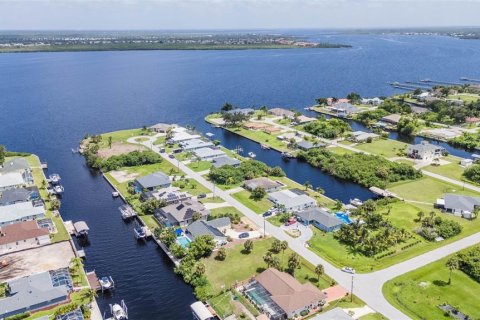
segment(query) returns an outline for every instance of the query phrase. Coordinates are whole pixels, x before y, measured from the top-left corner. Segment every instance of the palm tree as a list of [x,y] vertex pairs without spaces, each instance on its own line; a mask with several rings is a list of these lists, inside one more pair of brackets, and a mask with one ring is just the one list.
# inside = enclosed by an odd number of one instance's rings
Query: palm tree
[[418,221],[421,222],[425,215],[426,214],[422,211],[420,211],[417,213]]
[[324,194],[325,192],[325,190],[321,187],[320,186],[315,188],[316,192],[320,194]]
[[324,273],[324,266],[322,264],[318,264],[315,268],[315,270],[314,271],[317,276],[317,283],[319,282],[320,276],[322,276]]
[[113,138],[111,137],[113,136],[109,136],[108,139],[108,143],[110,150],[112,146],[112,144]]
[[199,276],[203,275],[205,273],[206,269],[205,264],[204,264],[200,262],[198,263],[197,264],[195,270],[195,274]]
[[305,188],[305,192],[306,191],[310,188],[311,189],[313,187],[311,183],[308,181],[307,181],[303,184]]
[[264,112],[266,116],[268,112],[268,107],[264,105],[261,107],[260,106],[260,110]]
[[448,283],[450,286],[451,282],[451,279],[452,271],[457,270],[459,267],[459,261],[457,256],[454,256],[447,260],[446,265],[446,266],[449,270],[449,278]]
[[264,262],[267,264],[267,267],[271,267],[273,257],[272,253],[273,252],[267,251],[265,255],[263,257]]

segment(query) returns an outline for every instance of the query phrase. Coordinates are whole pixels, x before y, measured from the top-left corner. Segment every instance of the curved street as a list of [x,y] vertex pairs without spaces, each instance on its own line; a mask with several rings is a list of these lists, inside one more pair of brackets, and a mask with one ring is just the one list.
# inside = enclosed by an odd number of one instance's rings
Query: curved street
[[139,142],[134,139],[139,137],[133,137],[128,139],[128,143],[140,144],[158,153],[165,159],[183,171],[191,178],[203,185],[230,205],[234,207],[241,212],[261,229],[262,233],[265,225],[265,232],[278,239],[287,241],[290,248],[308,261],[314,265],[320,264],[324,265],[325,273],[333,279],[340,285],[350,291],[353,282],[353,292],[369,306],[374,310],[379,313],[390,319],[399,320],[408,319],[410,318],[391,305],[384,297],[382,292],[382,288],[385,282],[412,270],[416,269],[447,256],[453,253],[475,244],[480,243],[480,232],[408,260],[378,271],[366,274],[357,274],[353,276],[342,271],[317,255],[305,247],[303,242],[297,238],[293,238],[289,236],[280,228],[276,227],[235,199],[227,192],[215,187],[214,184],[207,180],[200,174],[190,169],[180,161],[170,158],[164,153],[160,153],[158,148],[153,143],[160,135],[156,135],[145,141]]

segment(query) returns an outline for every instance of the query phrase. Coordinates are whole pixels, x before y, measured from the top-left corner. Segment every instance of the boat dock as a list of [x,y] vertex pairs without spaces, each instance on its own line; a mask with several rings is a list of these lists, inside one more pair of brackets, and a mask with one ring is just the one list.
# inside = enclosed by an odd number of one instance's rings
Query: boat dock
[[89,228],[85,221],[79,221],[74,223],[70,220],[64,222],[66,228],[69,234],[78,237],[87,236],[88,234]]
[[454,82],[443,81],[439,81],[428,79],[423,79],[425,80],[420,80],[421,82],[426,83],[440,84],[447,85],[456,85],[460,86],[464,85],[462,83]]
[[381,197],[388,198],[396,198],[402,200],[404,199],[400,197],[394,193],[387,190],[372,186],[372,187],[369,188],[370,191],[377,195]]
[[463,77],[459,80],[465,81],[476,82],[480,82],[480,79],[476,79],[464,77]]
[[97,292],[99,291],[103,292],[105,291],[112,290],[116,287],[115,286],[114,282],[111,276],[99,278],[96,274],[95,271],[89,271],[91,272],[86,272],[87,279],[89,284],[91,288],[92,289]]

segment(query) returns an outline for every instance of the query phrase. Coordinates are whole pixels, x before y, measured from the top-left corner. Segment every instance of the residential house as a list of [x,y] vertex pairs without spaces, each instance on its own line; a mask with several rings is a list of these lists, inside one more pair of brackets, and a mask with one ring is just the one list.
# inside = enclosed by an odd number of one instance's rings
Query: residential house
[[201,136],[197,134],[193,134],[189,133],[187,129],[182,127],[177,127],[172,130],[173,134],[173,137],[171,138],[171,142],[176,143],[194,139],[198,139],[202,137]]
[[306,225],[312,224],[319,229],[326,232],[330,232],[338,230],[344,224],[342,220],[338,219],[335,215],[333,215],[323,208],[314,207],[295,213],[298,219]]
[[137,192],[141,192],[145,190],[153,191],[162,188],[170,187],[171,183],[169,176],[159,171],[148,175],[137,178],[134,183],[136,188]]
[[431,144],[425,140],[418,144],[414,145],[410,145],[407,149],[407,155],[412,158],[421,160],[426,161],[430,161],[443,156],[445,149],[440,146]]
[[333,99],[335,98],[327,98],[327,104],[328,106],[332,106],[336,104],[347,103],[351,102],[350,101],[350,100],[346,98],[342,98],[335,100]]
[[172,204],[158,209],[155,214],[155,218],[162,224],[169,226],[179,226],[181,227],[186,226],[193,222],[193,217],[196,212],[200,215],[198,220],[206,220],[210,213],[203,204],[193,199],[189,199],[191,200],[184,201],[178,204]]
[[377,106],[378,106],[383,103],[383,100],[377,97],[373,97],[375,98],[363,98],[361,101],[362,104]]
[[176,128],[178,126],[175,124],[168,124],[162,123],[158,123],[154,125],[149,127],[149,129],[157,133],[166,133],[168,130]]
[[231,222],[229,217],[220,218],[208,221],[202,220],[198,220],[188,225],[186,229],[188,234],[192,236],[194,240],[197,236],[207,235],[212,236],[215,241],[218,245],[222,245],[227,243],[227,237],[225,234],[227,230],[231,228]]
[[0,175],[0,191],[1,191],[18,188],[26,186],[27,184],[22,174],[18,172],[11,172],[4,174]]
[[244,128],[250,130],[264,130],[269,127],[270,127],[270,125],[265,123],[253,122],[247,122],[243,124],[243,126]]
[[431,137],[438,140],[442,140],[446,141],[462,135],[462,131],[458,129],[454,128],[437,128],[433,129],[423,130],[422,133],[426,136]]
[[31,248],[50,243],[50,234],[48,228],[40,228],[36,221],[26,221],[0,227],[0,255],[17,251]]
[[34,187],[23,188],[11,189],[0,191],[0,206],[9,205],[17,203],[31,201],[35,201],[39,203],[43,203],[40,197],[39,191],[37,187],[33,186]]
[[233,158],[231,158],[225,155],[225,156],[220,157],[216,158],[212,161],[213,165],[213,167],[217,168],[221,167],[225,165],[229,165],[234,167],[238,167],[240,164],[241,163],[240,160]]
[[[251,299],[251,301],[264,311],[271,319],[292,319],[299,315],[304,310],[309,311],[323,306],[326,302],[327,295],[309,282],[302,284],[291,275],[277,270],[273,268],[268,268],[253,279],[245,288],[244,294]],[[257,299],[259,295],[263,298],[261,300]]]
[[392,114],[385,116],[380,119],[381,121],[395,125],[397,125],[399,122],[401,118],[401,115],[399,114]]
[[257,188],[259,187],[264,189],[268,193],[276,191],[284,187],[284,184],[277,181],[273,181],[265,177],[258,177],[260,178],[256,178],[244,181],[244,185],[245,189],[252,191]]
[[271,193],[268,194],[268,199],[274,203],[277,207],[282,208],[286,211],[295,212],[301,211],[316,206],[316,201],[312,198],[303,192],[297,189],[293,189],[289,190],[282,190]]
[[325,144],[319,143],[315,144],[309,141],[303,140],[298,142],[297,143],[297,148],[301,150],[307,151],[311,149],[325,146]]
[[297,117],[297,123],[302,124],[303,124],[315,121],[318,119],[311,117],[310,117],[303,115],[301,115]]
[[0,318],[5,318],[25,312],[30,312],[55,306],[69,301],[69,294],[72,289],[72,281],[69,274],[68,269],[60,269],[53,271],[49,271],[27,276],[13,280],[7,282],[7,292],[6,297],[0,299]]
[[378,134],[368,132],[360,131],[355,131],[350,134],[350,138],[348,138],[352,141],[361,143],[366,142],[370,139],[371,141],[380,137]]
[[454,194],[445,194],[443,199],[437,199],[435,206],[444,210],[449,213],[451,213],[454,215],[463,217],[467,219],[472,219],[475,215],[475,209],[480,206],[480,197],[474,197],[462,195]]
[[0,206],[0,227],[11,224],[24,221],[35,220],[45,217],[45,211],[44,206],[35,206],[30,202],[22,202],[10,205]]
[[180,188],[169,186],[171,187],[164,188],[157,190],[145,192],[142,193],[142,199],[145,200],[152,199],[152,198],[163,201],[168,205],[182,202],[191,199],[192,195],[187,192],[183,192]]
[[280,117],[293,118],[295,114],[294,112],[283,108],[273,108],[268,110],[268,113],[275,116]]
[[219,149],[209,148],[199,148],[201,149],[194,150],[194,154],[198,159],[206,161],[211,161],[217,158],[218,158],[226,156],[225,152]]
[[4,164],[0,166],[0,175],[3,175],[11,173],[17,173],[21,174],[25,184],[29,185],[34,183],[34,181],[32,173],[31,168],[28,162],[25,158],[14,158],[4,162]]
[[341,117],[347,117],[359,112],[359,109],[351,104],[347,102],[342,102],[344,103],[337,103],[331,106],[330,109],[336,116]]
[[214,147],[214,144],[210,141],[205,141],[201,139],[192,139],[190,140],[184,141],[179,143],[180,147],[185,151],[193,151],[201,148],[210,147]]
[[236,113],[240,113],[244,115],[250,115],[254,113],[255,111],[254,109],[250,108],[236,108],[225,112],[228,113],[232,113],[230,114]]
[[466,117],[465,122],[468,124],[478,124],[480,122],[480,118],[476,117]]
[[330,310],[319,314],[309,319],[312,320],[355,320],[350,315],[341,308],[340,307],[336,307],[336,308]]

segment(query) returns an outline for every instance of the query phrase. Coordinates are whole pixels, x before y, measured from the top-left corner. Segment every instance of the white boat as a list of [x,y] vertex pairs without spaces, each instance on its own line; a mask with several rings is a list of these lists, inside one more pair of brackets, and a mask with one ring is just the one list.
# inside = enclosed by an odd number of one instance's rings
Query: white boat
[[205,135],[208,137],[212,137],[215,135],[213,133],[207,132]]
[[61,180],[61,178],[59,174],[53,174],[49,175],[49,181],[53,184],[58,184]]
[[137,214],[133,209],[131,206],[125,204],[125,205],[120,206],[119,209],[122,215],[122,219],[126,220],[134,217],[138,215]]
[[146,233],[143,227],[142,226],[138,226],[134,228],[134,235],[137,240],[144,239],[146,239]]
[[261,144],[261,148],[264,149],[269,150],[267,149],[271,149],[271,147],[265,144]]
[[128,318],[128,311],[126,306],[123,300],[122,300],[120,304],[116,304],[110,305],[110,308],[111,314],[114,320],[127,320]]
[[53,188],[53,192],[58,195],[60,195],[64,193],[64,187],[61,185],[55,185]]
[[248,156],[253,159],[254,158],[256,158],[256,154],[252,152],[248,152]]
[[281,155],[283,159],[288,160],[292,158],[294,158],[294,156],[290,153],[286,152],[282,152]]
[[110,277],[103,277],[98,280],[101,287],[102,291],[107,290],[113,289],[114,287],[114,283],[112,278]]
[[119,197],[120,194],[118,193],[120,192],[114,191],[112,193],[112,197]]
[[349,200],[350,204],[357,207],[362,205],[363,203],[360,199],[356,198],[352,199]]

